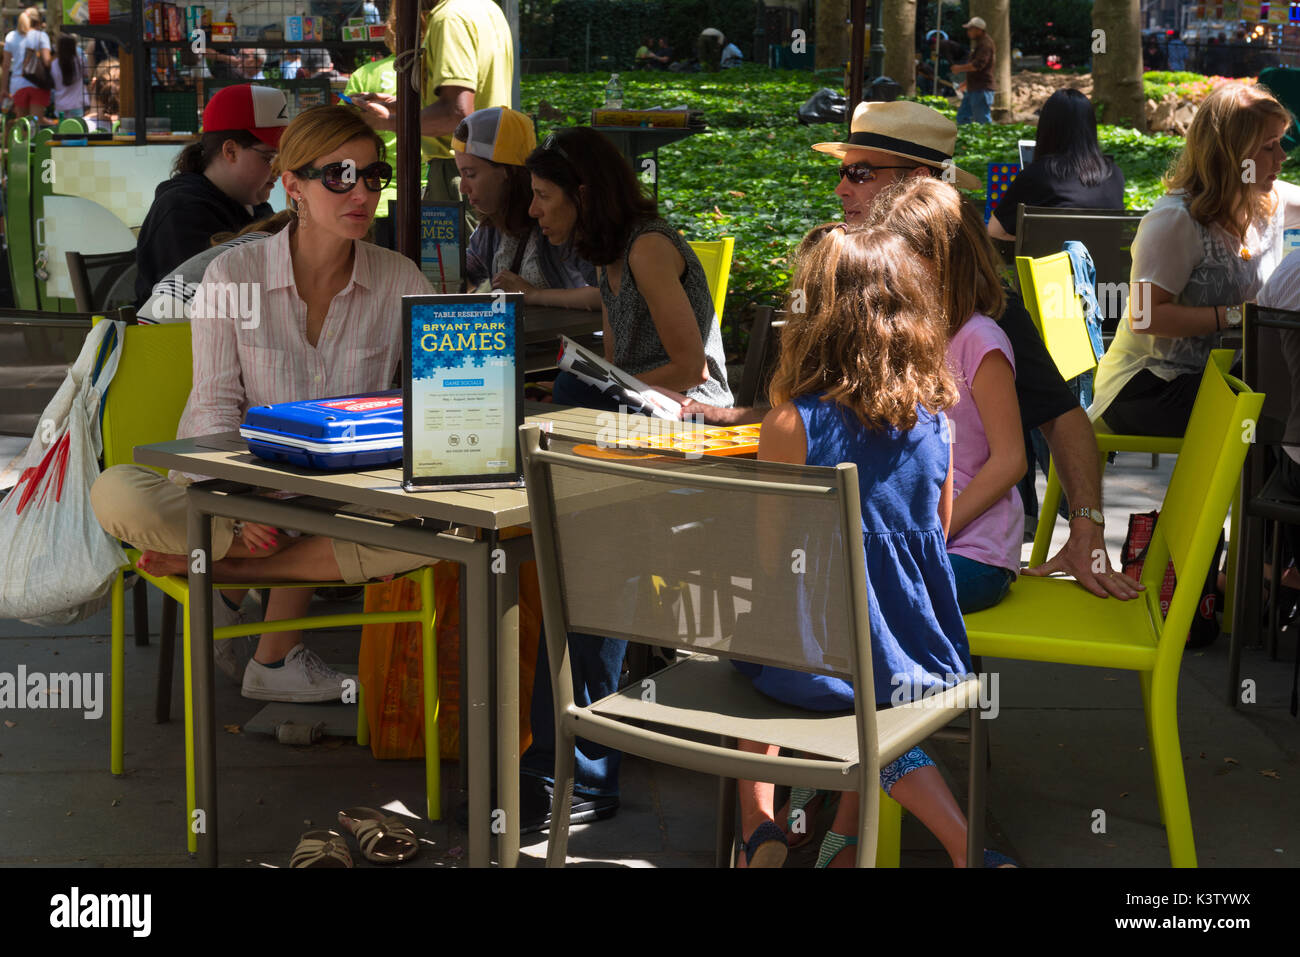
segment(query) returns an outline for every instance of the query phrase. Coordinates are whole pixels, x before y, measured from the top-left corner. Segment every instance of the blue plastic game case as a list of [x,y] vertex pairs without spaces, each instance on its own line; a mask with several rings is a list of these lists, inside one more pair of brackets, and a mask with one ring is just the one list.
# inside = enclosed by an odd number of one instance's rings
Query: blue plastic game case
[[264,459],[320,470],[341,470],[394,465],[402,460],[403,402],[399,389],[383,392],[282,403],[250,408],[240,432],[252,453]]

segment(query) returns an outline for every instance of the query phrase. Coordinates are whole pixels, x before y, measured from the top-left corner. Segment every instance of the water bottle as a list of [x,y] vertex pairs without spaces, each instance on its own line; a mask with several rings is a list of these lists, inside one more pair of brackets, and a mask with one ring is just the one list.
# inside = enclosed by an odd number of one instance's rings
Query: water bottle
[[605,89],[605,99],[604,108],[609,109],[621,109],[623,104],[623,97],[622,88],[618,73],[613,73]]

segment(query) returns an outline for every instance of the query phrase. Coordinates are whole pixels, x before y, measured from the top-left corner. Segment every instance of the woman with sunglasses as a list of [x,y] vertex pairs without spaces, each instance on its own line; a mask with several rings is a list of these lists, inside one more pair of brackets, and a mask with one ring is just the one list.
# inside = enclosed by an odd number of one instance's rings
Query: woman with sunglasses
[[[552,245],[571,244],[578,256],[597,266],[604,317],[604,358],[647,384],[716,406],[731,406],[720,327],[703,269],[695,254],[676,229],[659,217],[655,200],[645,195],[631,166],[609,140],[587,126],[553,132],[525,161],[532,178],[533,200],[529,212]],[[554,396],[556,403],[605,409],[614,407],[609,399],[565,372],[555,382]]]
[[[382,190],[392,177],[382,142],[353,108],[325,105],[301,112],[284,131],[275,168],[295,211],[294,223],[269,238],[230,249],[209,264],[192,306],[193,387],[177,433],[182,438],[235,430],[250,406],[377,391],[391,384],[401,350],[401,296],[428,294],[432,289],[416,264],[394,252],[364,242]],[[425,564],[425,557],[308,537],[291,537],[277,528],[217,519],[213,535],[213,577],[218,581],[344,580],[352,584],[385,577]],[[187,566],[185,493],[182,486],[141,467],[124,466],[106,470],[91,491],[96,515],[108,532],[144,550],[139,567],[155,574],[183,574]],[[243,696],[261,700],[338,701],[343,679],[300,643],[298,632],[263,635],[242,677]],[[272,590],[266,620],[301,617],[312,595],[309,589]],[[239,620],[241,595],[224,595],[213,603],[218,626]],[[217,664],[233,679],[239,674],[231,641],[217,643]]]
[[182,150],[174,164],[172,177],[157,186],[155,199],[140,229],[137,246],[136,308],[150,298],[155,285],[192,256],[208,248],[213,234],[237,231],[274,213],[267,201],[275,183],[272,166],[284,127],[288,124],[286,99],[280,90],[244,84],[218,90],[204,110],[202,137]]

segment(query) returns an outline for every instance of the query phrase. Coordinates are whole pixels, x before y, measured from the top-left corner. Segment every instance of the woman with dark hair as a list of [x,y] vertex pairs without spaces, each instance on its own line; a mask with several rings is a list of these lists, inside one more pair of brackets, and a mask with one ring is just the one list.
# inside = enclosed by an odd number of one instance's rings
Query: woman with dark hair
[[995,239],[1014,240],[1018,207],[1024,205],[1064,208],[1123,209],[1125,176],[1112,158],[1102,154],[1098,142],[1095,110],[1087,97],[1077,90],[1066,88],[1057,91],[1045,102],[1040,115],[1033,161],[1020,172],[1004,194],[987,226],[989,234]]
[[523,164],[536,145],[533,123],[528,116],[506,107],[493,107],[473,112],[460,123],[450,142],[460,178],[459,189],[482,218],[469,240],[466,255],[466,277],[473,288],[489,283],[489,288],[523,293],[527,305],[595,309],[601,305],[594,266],[573,254],[572,248],[552,245],[529,214],[532,195],[530,175]]
[[[719,323],[701,263],[679,232],[658,216],[656,201],[645,195],[629,163],[608,140],[587,126],[557,131],[526,159],[535,197],[529,210],[552,245],[571,243],[577,255],[597,265],[604,316],[604,358],[649,385],[717,406],[729,407],[734,403],[728,385]],[[612,409],[609,399],[563,372],[555,381],[554,398],[557,403]]]
[[57,55],[51,70],[54,83],[53,92],[54,108],[58,118],[72,117],[79,118],[84,116],[85,80],[86,66],[84,57],[78,48],[76,38],[69,34],[62,34],[56,42]]
[[149,298],[156,283],[189,258],[207,248],[214,233],[238,231],[273,212],[267,200],[276,182],[272,169],[283,128],[288,124],[286,99],[281,91],[267,87],[240,85],[223,88],[214,95],[204,111],[201,140],[184,148],[175,160],[173,176],[157,187],[155,199],[139,232],[137,250],[136,306],[140,306]]

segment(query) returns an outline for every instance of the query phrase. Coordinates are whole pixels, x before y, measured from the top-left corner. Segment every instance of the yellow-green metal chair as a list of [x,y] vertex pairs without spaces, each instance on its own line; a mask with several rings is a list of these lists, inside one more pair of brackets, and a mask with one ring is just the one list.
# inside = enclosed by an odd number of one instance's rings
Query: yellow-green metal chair
[[[1073,272],[1069,255],[1063,252],[1039,258],[1017,257],[1016,261],[1024,302],[1063,378],[1068,380],[1095,369],[1097,365],[1081,308],[1074,289]],[[1054,461],[1049,466],[1047,487],[1042,501],[1029,564],[1035,566],[1046,562],[1062,494],[1059,476]],[[1183,438],[1136,435],[1124,435],[1097,430],[1096,437],[1103,464],[1109,452],[1133,452],[1178,454],[1183,444]]]
[[[1171,862],[1176,867],[1196,867],[1196,856],[1177,725],[1177,685],[1185,641],[1263,402],[1264,397],[1224,371],[1232,352],[1219,349],[1207,364],[1183,444],[1151,540],[1142,576],[1146,589],[1139,598],[1126,602],[1098,598],[1069,580],[1021,577],[1000,605],[964,617],[972,654],[1136,671],[1140,679],[1160,811],[1167,831]],[[1178,581],[1166,616],[1161,615],[1159,597],[1167,563],[1172,560]]]
[[692,241],[688,243],[701,262],[708,282],[709,291],[714,303],[717,320],[721,323],[725,305],[730,271],[734,248],[734,237],[724,237],[713,241]]
[[[134,447],[173,440],[191,387],[190,325],[182,323],[151,326],[127,326],[121,362],[102,404],[103,465],[134,464]],[[405,575],[420,584],[421,608],[409,611],[357,612],[254,623],[215,629],[214,640],[225,640],[241,636],[304,629],[418,621],[422,627],[427,805],[428,819],[435,820],[441,816],[436,649],[434,634],[434,570],[430,564]],[[197,836],[190,825],[195,804],[195,774],[188,580],[180,576],[157,576],[126,565],[113,582],[111,594],[111,773],[124,773],[124,662],[125,640],[124,576],[130,569],[181,607],[186,768],[186,832],[190,852],[197,851]],[[222,588],[337,587],[339,582],[261,582],[247,585],[226,585]],[[363,689],[359,689],[357,744],[369,743]],[[128,559],[133,565],[141,552],[127,548]]]

